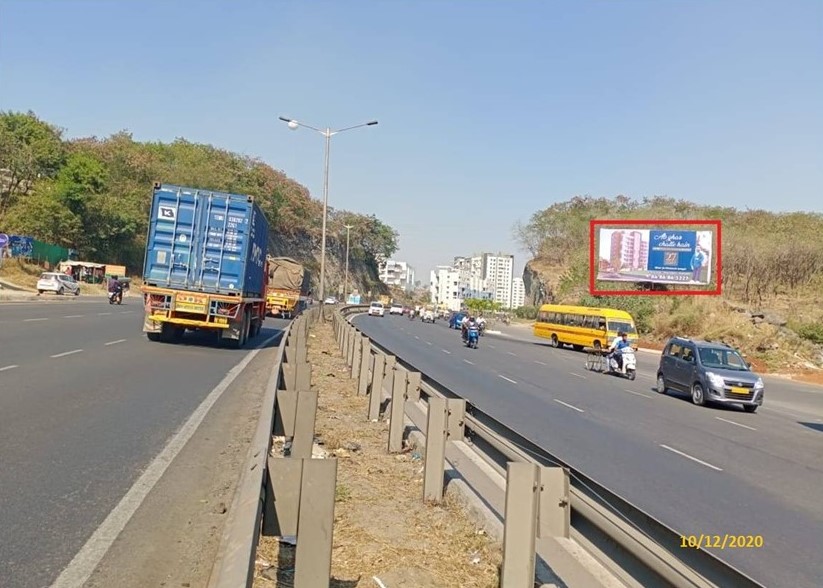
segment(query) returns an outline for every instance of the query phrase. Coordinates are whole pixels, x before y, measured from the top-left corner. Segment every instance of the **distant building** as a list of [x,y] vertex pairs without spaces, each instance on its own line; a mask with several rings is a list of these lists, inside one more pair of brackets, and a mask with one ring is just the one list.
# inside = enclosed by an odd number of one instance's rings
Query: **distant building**
[[415,276],[414,269],[405,262],[401,261],[387,259],[379,262],[378,267],[380,280],[389,286],[403,289],[404,291],[409,292],[413,290],[415,281]]
[[514,263],[514,255],[498,253],[499,254],[485,253],[482,256],[482,276],[493,293],[493,300],[498,303],[504,308],[512,308],[512,287]]
[[516,309],[522,307],[525,303],[526,294],[524,282],[522,277],[515,277],[512,281],[511,308]]
[[460,286],[460,271],[451,266],[438,266],[431,271],[430,282],[430,300],[433,304],[444,305],[450,310],[456,311],[460,310],[463,301],[460,295],[461,291]]

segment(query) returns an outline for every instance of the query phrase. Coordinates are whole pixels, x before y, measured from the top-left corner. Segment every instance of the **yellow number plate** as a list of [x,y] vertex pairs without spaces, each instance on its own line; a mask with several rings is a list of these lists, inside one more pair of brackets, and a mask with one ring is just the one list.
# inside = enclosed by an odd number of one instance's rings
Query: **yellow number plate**
[[216,318],[215,319],[215,323],[220,324],[227,324],[228,322],[228,320],[226,318],[222,317],[218,317]]
[[208,297],[203,295],[193,294],[178,294],[175,299],[175,310],[183,312],[200,313],[205,314],[207,309]]
[[751,392],[748,388],[736,387],[730,387],[730,388],[731,393],[738,394],[747,395]]

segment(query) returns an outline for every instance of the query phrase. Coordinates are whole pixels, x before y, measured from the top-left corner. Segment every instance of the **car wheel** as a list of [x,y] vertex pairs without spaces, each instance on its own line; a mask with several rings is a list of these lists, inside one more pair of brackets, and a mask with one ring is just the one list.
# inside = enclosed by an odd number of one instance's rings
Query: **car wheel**
[[75,290],[74,294],[75,296],[79,296],[80,295],[80,291],[79,288]]
[[551,346],[555,348],[559,348],[559,339],[558,339],[556,334],[552,334],[551,339]]
[[698,383],[695,383],[692,388],[692,401],[695,405],[700,406],[705,405],[705,394],[702,385]]
[[656,391],[661,394],[665,394],[667,389],[665,379],[662,374],[658,374],[657,379]]
[[64,288],[62,287],[57,291],[57,295],[59,295],[61,296],[65,294]]
[[601,349],[601,343],[599,340],[595,340],[593,344],[593,348],[597,351],[599,352]]
[[743,405],[745,412],[750,413],[754,413],[758,410],[758,405]]

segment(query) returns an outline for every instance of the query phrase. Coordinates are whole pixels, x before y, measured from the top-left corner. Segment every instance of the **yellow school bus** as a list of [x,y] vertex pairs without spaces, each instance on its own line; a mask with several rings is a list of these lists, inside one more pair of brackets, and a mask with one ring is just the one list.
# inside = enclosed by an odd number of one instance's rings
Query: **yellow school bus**
[[627,312],[615,309],[545,304],[540,307],[533,331],[535,336],[552,340],[552,346],[570,345],[578,351],[586,347],[607,348],[620,331],[626,332],[631,346],[637,349],[637,333],[633,317]]

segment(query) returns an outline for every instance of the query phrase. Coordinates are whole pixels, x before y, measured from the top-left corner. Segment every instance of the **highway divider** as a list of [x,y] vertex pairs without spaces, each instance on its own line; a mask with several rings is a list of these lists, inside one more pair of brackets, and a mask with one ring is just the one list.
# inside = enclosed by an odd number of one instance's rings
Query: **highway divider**
[[[367,305],[348,305],[332,314],[333,326],[340,350],[358,383],[358,393],[370,395],[367,419],[374,420],[388,413],[389,425],[387,452],[402,452],[404,439],[411,433],[425,441],[423,500],[437,502],[443,499],[447,464],[455,471],[449,476],[467,486],[502,523],[503,560],[500,585],[506,588],[533,588],[538,562],[544,563],[570,587],[600,585],[596,571],[586,567],[573,554],[581,548],[626,587],[670,586],[703,588],[718,587],[754,588],[763,586],[703,548],[684,547],[682,535],[509,428],[462,398],[459,390],[448,389],[382,345],[370,340],[351,323],[353,317],[367,312]],[[502,489],[490,479],[490,471],[506,478]]]
[[[337,458],[312,459],[318,390],[311,390],[311,367],[307,358],[307,337],[310,323],[321,319],[319,306],[300,313],[285,330],[265,390],[259,419],[221,537],[208,588],[234,588],[247,587],[253,584],[257,546],[261,535],[294,537],[296,545],[295,586],[328,586],[331,567],[332,534],[337,471]],[[273,436],[286,438],[284,452],[273,451]]]

